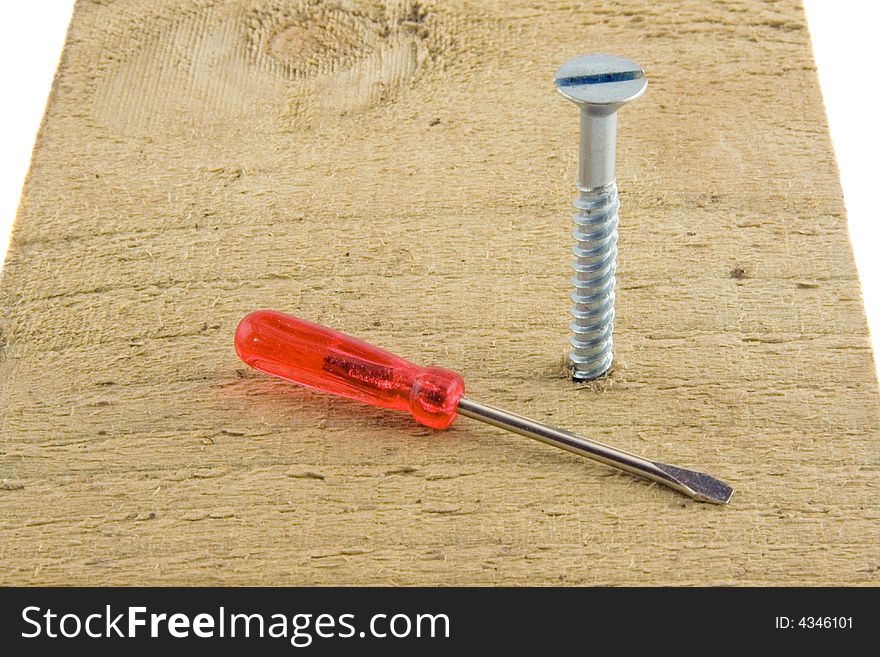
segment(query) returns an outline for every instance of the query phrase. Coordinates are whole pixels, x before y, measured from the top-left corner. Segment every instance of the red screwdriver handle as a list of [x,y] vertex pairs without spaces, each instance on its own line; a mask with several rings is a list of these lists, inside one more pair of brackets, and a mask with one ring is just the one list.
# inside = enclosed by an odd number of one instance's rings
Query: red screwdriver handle
[[240,322],[235,335],[235,349],[240,358],[251,367],[311,388],[356,399],[378,407],[409,411],[419,423],[438,429],[446,428],[457,418],[457,405],[465,390],[464,381],[458,373],[438,367],[421,367],[367,343],[332,329],[275,311],[261,310],[249,314]]

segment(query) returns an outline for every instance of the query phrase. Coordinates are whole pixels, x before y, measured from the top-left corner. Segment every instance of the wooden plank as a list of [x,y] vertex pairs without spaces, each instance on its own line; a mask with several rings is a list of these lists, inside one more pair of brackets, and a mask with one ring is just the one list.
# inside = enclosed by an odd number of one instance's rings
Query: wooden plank
[[[877,523],[880,504],[878,391],[838,180],[802,9],[795,2],[568,3],[544,1],[486,3],[393,1],[348,3],[79,1],[25,190],[0,290],[0,584],[878,584]],[[398,416],[307,392],[246,370],[230,345],[237,319],[258,306],[282,309],[354,333],[421,362],[442,364],[465,373],[473,397],[587,433],[630,450],[718,474],[738,489],[729,508],[710,507],[546,447],[465,420],[439,435]],[[622,200],[616,370],[608,381],[577,387],[564,378],[571,196],[576,153],[577,116],[551,87],[554,68],[573,54],[612,51],[644,64],[650,91],[621,115],[619,174]]]

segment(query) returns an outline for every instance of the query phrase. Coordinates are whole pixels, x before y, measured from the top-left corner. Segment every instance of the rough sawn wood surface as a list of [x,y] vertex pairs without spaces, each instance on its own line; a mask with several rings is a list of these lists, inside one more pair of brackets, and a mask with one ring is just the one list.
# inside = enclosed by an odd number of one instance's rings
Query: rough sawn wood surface
[[[81,0],[76,9],[20,208],[0,293],[0,584],[874,584],[879,583],[880,403],[842,199],[803,12],[792,2],[370,2]],[[729,507],[708,506],[554,449],[464,419],[444,434],[422,429],[403,416],[312,393],[248,370],[235,357],[231,340],[238,319],[259,306],[280,309],[339,328],[425,364],[440,364],[465,373],[471,397],[588,434],[640,454],[716,474],[737,488]],[[605,382],[577,387],[564,377],[577,113],[552,87],[554,69],[572,55],[597,51],[628,56],[646,67],[648,94],[622,111],[618,161],[622,197],[616,370]]]

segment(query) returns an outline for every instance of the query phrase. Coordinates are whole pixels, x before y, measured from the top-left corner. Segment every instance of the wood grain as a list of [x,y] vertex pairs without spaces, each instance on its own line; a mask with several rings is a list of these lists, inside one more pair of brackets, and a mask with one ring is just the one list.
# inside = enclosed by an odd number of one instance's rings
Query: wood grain
[[[26,184],[0,289],[0,584],[877,584],[880,404],[842,199],[802,9],[795,2],[439,2],[79,1]],[[301,390],[245,369],[231,349],[236,320],[259,306],[281,309],[355,334],[418,361],[463,371],[472,397],[591,435],[637,453],[717,474],[737,488],[729,508],[710,507],[550,448],[463,419],[443,434],[416,427],[407,418]],[[616,52],[646,66],[649,92],[622,112],[618,162],[622,199],[616,371],[602,382],[578,387],[565,378],[571,205],[578,129],[574,108],[553,93],[553,70],[571,55],[594,51]]]

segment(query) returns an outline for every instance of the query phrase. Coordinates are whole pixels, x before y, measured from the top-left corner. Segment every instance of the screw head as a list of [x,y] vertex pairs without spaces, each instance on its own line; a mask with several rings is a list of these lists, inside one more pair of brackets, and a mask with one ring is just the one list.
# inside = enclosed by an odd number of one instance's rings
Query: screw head
[[580,106],[597,106],[597,109],[612,111],[643,94],[648,84],[642,68],[630,60],[620,57],[604,54],[592,54],[575,57],[564,63],[558,70],[555,77],[555,83],[559,93]]

